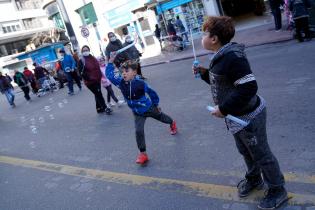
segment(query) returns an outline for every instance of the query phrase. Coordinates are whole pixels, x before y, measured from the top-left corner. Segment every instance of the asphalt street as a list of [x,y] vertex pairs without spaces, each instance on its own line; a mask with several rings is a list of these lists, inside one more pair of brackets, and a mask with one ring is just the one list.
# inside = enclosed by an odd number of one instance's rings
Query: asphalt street
[[[168,126],[152,119],[147,119],[145,127],[147,150],[151,162],[145,167],[140,167],[134,163],[138,153],[134,133],[134,125],[132,113],[126,105],[113,108],[113,115],[98,115],[95,110],[94,98],[86,87],[80,93],[75,86],[75,96],[68,96],[66,88],[39,98],[32,96],[32,102],[26,102],[22,95],[18,94],[16,100],[17,107],[13,109],[9,107],[4,96],[0,95],[0,210],[29,209],[53,209],[169,209],[250,210],[255,209],[259,199],[263,196],[263,192],[258,192],[247,199],[238,199],[235,186],[245,173],[245,163],[238,153],[232,136],[227,130],[223,120],[214,118],[207,111],[206,106],[212,103],[209,86],[199,79],[195,79],[191,72],[192,59],[143,68],[143,73],[148,83],[159,94],[161,109],[177,121],[179,132],[175,137],[170,135]],[[251,66],[259,85],[259,94],[266,99],[268,110],[268,137],[272,150],[278,159],[287,181],[286,187],[293,197],[288,204],[279,209],[294,210],[315,210],[315,108],[313,104],[315,100],[315,41],[302,43],[291,42],[253,47],[246,50]],[[199,58],[204,67],[209,64],[209,56]],[[119,91],[115,89],[116,94],[121,98]],[[106,89],[102,94],[106,97]]]

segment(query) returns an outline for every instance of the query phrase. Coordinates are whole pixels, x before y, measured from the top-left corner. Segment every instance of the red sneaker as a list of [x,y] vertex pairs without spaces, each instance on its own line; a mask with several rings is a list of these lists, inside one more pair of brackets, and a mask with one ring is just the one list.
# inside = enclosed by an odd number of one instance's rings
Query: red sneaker
[[170,131],[171,135],[175,135],[177,132],[177,128],[176,123],[174,120],[170,126]]
[[139,164],[143,165],[144,164],[149,160],[148,157],[149,156],[145,153],[141,152],[138,156],[136,160],[136,163]]

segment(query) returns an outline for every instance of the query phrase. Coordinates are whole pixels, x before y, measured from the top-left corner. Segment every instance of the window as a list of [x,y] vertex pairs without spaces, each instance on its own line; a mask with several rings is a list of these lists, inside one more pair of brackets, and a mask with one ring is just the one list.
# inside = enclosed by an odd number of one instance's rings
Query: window
[[33,18],[29,18],[27,19],[23,19],[23,23],[26,29],[32,29],[36,28],[41,27],[43,26],[40,20]]
[[2,27],[3,33],[8,33],[6,27]]
[[7,28],[8,33],[12,32],[12,31],[10,26],[6,26],[6,30]]
[[18,31],[22,30],[21,29],[20,25],[16,25],[17,32]]
[[17,31],[15,25],[11,26],[12,30],[13,31]]
[[15,0],[15,3],[18,10],[35,9],[40,9],[43,2],[43,0]]

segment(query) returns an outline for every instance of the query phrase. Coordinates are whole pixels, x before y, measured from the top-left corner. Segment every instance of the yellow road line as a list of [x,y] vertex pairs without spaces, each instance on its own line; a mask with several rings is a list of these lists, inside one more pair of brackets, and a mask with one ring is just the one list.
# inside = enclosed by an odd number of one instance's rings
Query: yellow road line
[[[294,173],[288,173],[284,174],[286,182],[294,182],[308,184],[315,184],[315,175],[311,175],[300,173],[296,173],[292,172]],[[196,174],[214,176],[222,176],[229,177],[227,176],[234,177],[238,177],[243,178],[244,176],[244,174],[235,171],[225,172],[218,171],[200,170],[193,170],[192,173]]]
[[[162,178],[144,176],[121,173],[77,167],[32,160],[23,159],[5,156],[0,156],[0,163],[18,166],[56,173],[93,179],[108,182],[141,187],[148,189],[163,191],[163,190],[193,195],[194,196],[208,197],[210,198],[249,203],[255,203],[263,196],[262,191],[255,193],[251,196],[245,199],[240,199],[237,195],[237,191],[235,187],[196,182]],[[306,204],[315,205],[315,195],[288,193],[291,198],[289,202],[290,205],[304,205]]]

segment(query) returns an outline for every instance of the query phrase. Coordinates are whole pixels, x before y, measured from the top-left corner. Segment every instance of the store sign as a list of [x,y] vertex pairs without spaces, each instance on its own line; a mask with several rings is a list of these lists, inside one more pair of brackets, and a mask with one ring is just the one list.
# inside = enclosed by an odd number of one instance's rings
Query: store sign
[[179,6],[186,3],[193,1],[191,0],[172,0],[172,1],[157,5],[156,9],[158,14],[160,14],[165,11]]
[[133,15],[131,11],[141,7],[143,6],[143,3],[139,0],[132,0],[134,1],[130,1],[127,3],[115,8],[104,13],[104,17],[112,28],[116,28],[123,25],[130,23],[132,20]]
[[76,10],[75,10],[80,16],[83,24],[86,25],[92,24],[96,22],[98,20],[93,6],[92,2],[91,2]]

